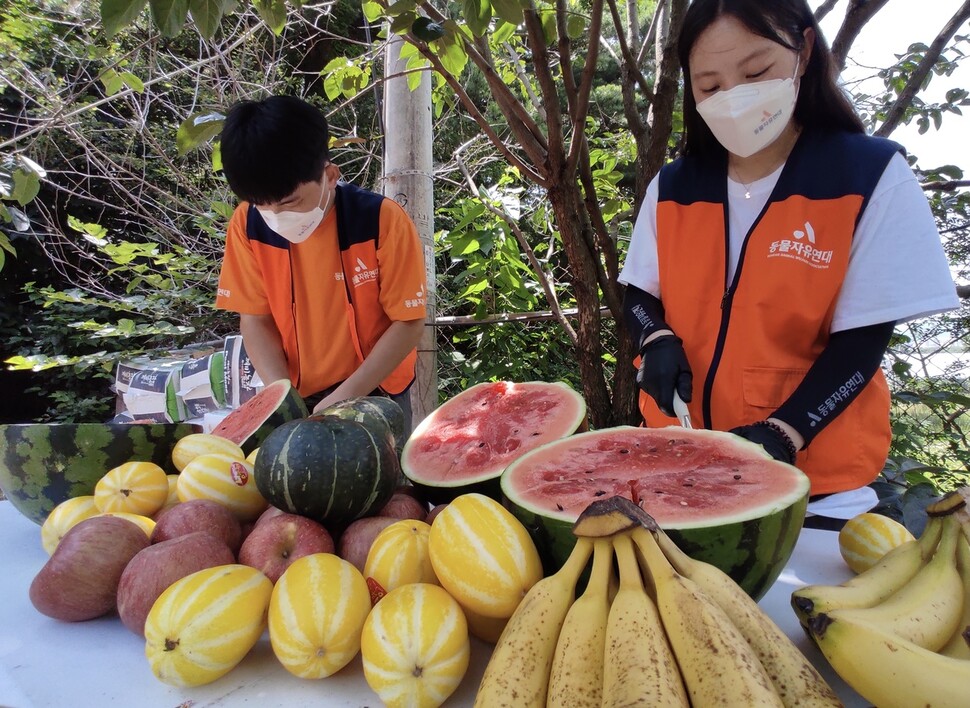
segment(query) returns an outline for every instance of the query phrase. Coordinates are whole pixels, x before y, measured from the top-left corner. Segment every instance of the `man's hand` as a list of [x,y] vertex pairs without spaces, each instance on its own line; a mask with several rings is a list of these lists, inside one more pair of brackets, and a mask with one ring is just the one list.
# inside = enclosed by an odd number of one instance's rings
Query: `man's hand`
[[733,428],[729,432],[762,446],[774,459],[790,464],[794,464],[797,450],[796,445],[780,426],[769,421],[762,421],[754,424]]
[[636,380],[640,388],[654,399],[660,409],[665,415],[674,417],[673,404],[673,397],[675,389],[685,403],[692,400],[692,373],[680,339],[672,334],[668,334],[652,339],[642,346],[640,351],[641,361]]

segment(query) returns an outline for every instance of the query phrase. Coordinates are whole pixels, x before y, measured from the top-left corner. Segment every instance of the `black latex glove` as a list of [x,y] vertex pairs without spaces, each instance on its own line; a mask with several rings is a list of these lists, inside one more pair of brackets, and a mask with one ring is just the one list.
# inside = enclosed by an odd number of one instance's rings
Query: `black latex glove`
[[794,464],[796,453],[794,444],[786,434],[779,428],[764,422],[733,428],[729,432],[762,446],[774,459],[790,464]]
[[640,388],[654,399],[661,411],[668,416],[675,416],[673,409],[673,396],[675,388],[684,402],[692,401],[692,373],[682,345],[682,340],[674,335],[665,335],[652,340],[640,349],[641,361],[636,380]]

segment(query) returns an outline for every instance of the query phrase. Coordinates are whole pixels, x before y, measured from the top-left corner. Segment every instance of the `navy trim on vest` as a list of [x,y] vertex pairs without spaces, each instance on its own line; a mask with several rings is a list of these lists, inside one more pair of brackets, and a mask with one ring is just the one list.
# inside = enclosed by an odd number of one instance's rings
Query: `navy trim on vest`
[[[379,230],[381,205],[385,197],[347,183],[338,183],[336,187],[335,205],[337,220],[338,238],[341,251],[345,251],[353,244],[374,240],[376,249],[379,245]],[[291,243],[268,227],[255,205],[250,204],[247,215],[247,238],[288,251]]]
[[[905,153],[901,146],[889,140],[858,133],[827,133],[814,132],[803,134],[796,143],[769,200],[781,201],[793,195],[799,195],[813,200],[836,199],[852,193],[863,196],[863,211],[888,162],[896,152]],[[726,200],[726,170],[726,156],[710,160],[702,160],[695,157],[681,158],[661,169],[659,181],[659,199],[686,205],[698,202],[722,202]]]

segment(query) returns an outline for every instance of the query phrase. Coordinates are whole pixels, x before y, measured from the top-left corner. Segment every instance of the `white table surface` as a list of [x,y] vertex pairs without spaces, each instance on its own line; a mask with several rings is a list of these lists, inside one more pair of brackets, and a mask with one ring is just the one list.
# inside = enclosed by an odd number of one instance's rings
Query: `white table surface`
[[[59,622],[42,615],[33,608],[28,596],[28,586],[47,558],[40,541],[40,527],[19,514],[9,501],[0,501],[0,708],[99,708],[110,706],[149,708],[188,708],[250,706],[264,708],[312,705],[337,707],[376,708],[383,704],[365,682],[359,656],[335,676],[319,680],[302,680],[288,673],[273,655],[267,634],[235,669],[210,685],[184,690],[161,683],[152,674],[144,654],[144,641],[125,628],[116,616],[78,623]],[[869,706],[834,674],[800,627],[788,601],[792,590],[808,583],[838,583],[852,575],[839,556],[835,532],[804,529],[789,564],[760,604],[820,670],[848,707]],[[492,647],[473,638],[470,667],[461,685],[445,706],[471,706]]]

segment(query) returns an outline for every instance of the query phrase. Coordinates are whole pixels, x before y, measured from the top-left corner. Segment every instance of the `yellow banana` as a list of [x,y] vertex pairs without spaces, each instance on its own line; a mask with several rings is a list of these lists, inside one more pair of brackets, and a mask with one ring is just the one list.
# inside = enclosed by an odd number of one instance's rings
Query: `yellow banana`
[[596,539],[594,543],[592,572],[584,593],[572,604],[567,613],[556,646],[549,678],[547,705],[559,708],[600,707],[602,694],[605,642],[610,609],[609,590],[612,573],[613,549],[609,539]]
[[[682,706],[686,708],[689,704],[686,690],[656,607],[645,589],[629,534],[624,533],[614,538],[613,543],[620,571],[620,585],[609,612],[603,675],[602,708]],[[551,701],[550,706],[559,706]]]
[[[668,535],[660,531],[655,537],[666,557],[679,573],[693,581],[720,607],[739,630],[766,670],[785,706],[810,705],[819,708],[827,706],[842,706],[840,699],[803,653],[779,627],[733,579],[715,566],[692,558],[678,548]],[[643,536],[651,534],[646,528],[633,531],[633,539],[639,546],[648,545],[651,541]]]
[[899,636],[931,651],[939,650],[954,632],[960,619],[964,602],[963,584],[956,563],[955,553],[960,532],[959,523],[953,515],[942,518],[942,535],[933,558],[923,566],[911,580],[881,603],[867,608],[844,608],[841,616],[872,622]]
[[593,547],[591,539],[579,538],[573,550],[561,569],[555,574],[542,579],[529,590],[509,620],[493,651],[480,684],[474,705],[479,708],[545,708],[550,670],[556,645],[564,619],[575,598],[575,588],[579,577],[585,568]]
[[696,583],[678,573],[663,554],[652,533],[638,536],[641,559],[652,578],[659,612],[693,706],[712,706],[747,707],[784,705],[769,676],[756,654],[738,629],[716,603],[700,589]]
[[891,550],[872,567],[839,585],[809,585],[792,592],[791,604],[801,623],[806,627],[813,616],[838,608],[861,607],[872,607],[882,602],[914,577],[933,554],[941,535],[941,518],[931,517],[919,539],[905,543]]
[[837,610],[814,617],[809,626],[816,643],[830,664],[846,683],[869,702],[880,708],[912,708],[916,706],[931,706],[935,708],[961,708],[967,705],[970,686],[970,662],[941,655],[921,647],[872,622],[845,616],[849,610]]
[[970,660],[970,527],[964,524],[965,536],[958,542],[957,559],[958,569],[962,580],[964,596],[963,603],[963,611],[956,629],[946,643],[939,651],[942,655],[964,660]]

